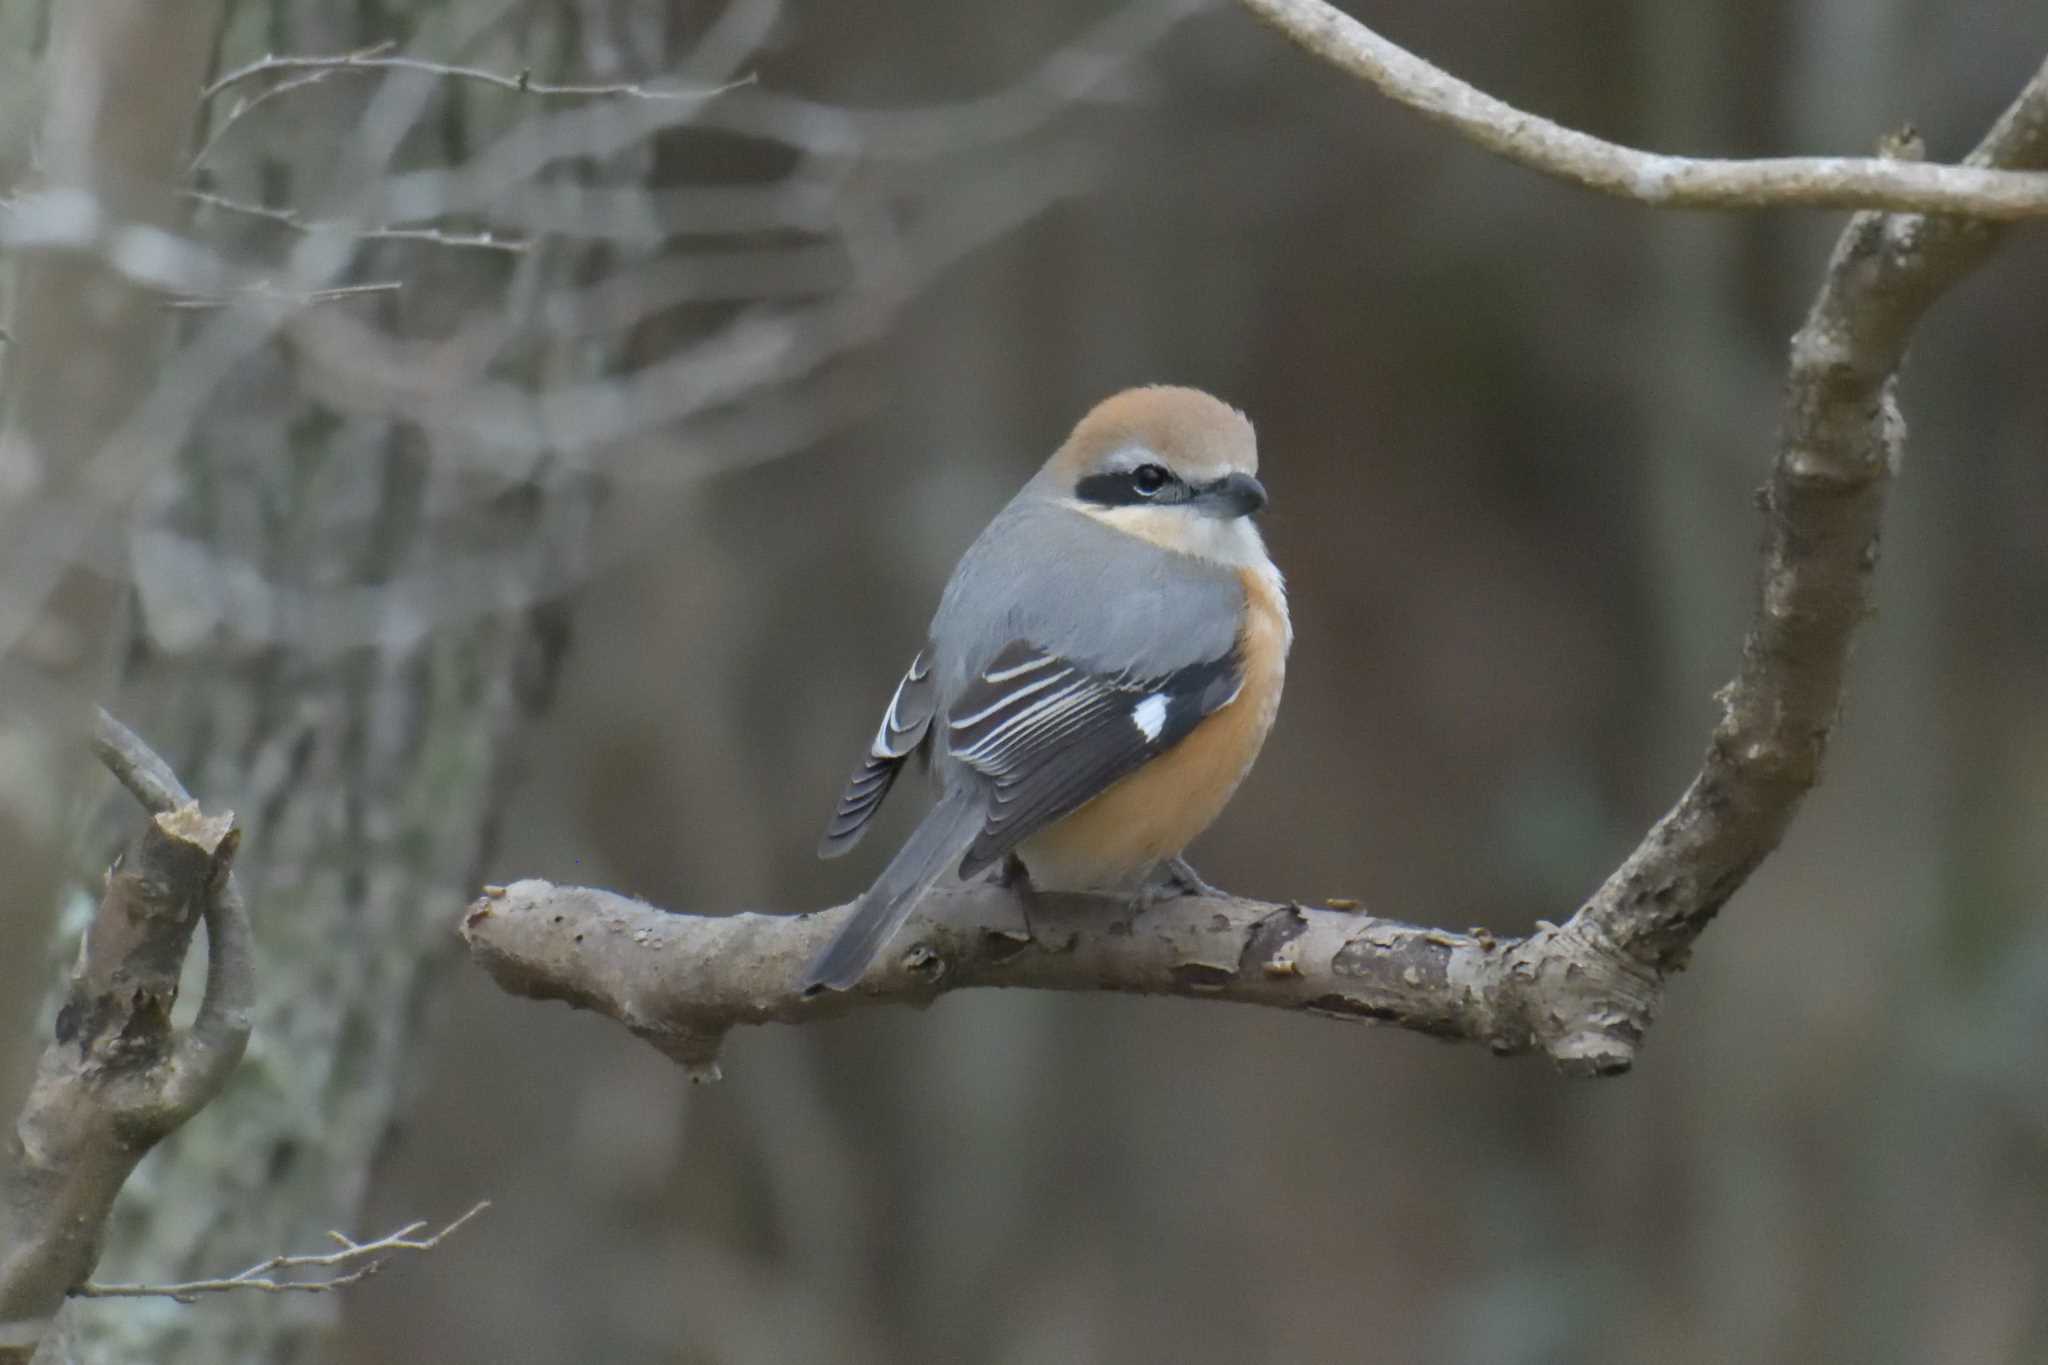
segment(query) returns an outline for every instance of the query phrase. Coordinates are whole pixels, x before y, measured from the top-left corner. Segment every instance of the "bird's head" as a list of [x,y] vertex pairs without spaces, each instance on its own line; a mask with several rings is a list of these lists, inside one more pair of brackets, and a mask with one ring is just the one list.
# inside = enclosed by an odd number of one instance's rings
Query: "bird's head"
[[1040,491],[1119,530],[1175,551],[1242,566],[1264,561],[1264,548],[1249,518],[1267,505],[1266,491],[1257,478],[1258,456],[1253,426],[1240,411],[1201,391],[1184,387],[1153,386],[1126,390],[1098,404],[1082,420],[1034,481]]

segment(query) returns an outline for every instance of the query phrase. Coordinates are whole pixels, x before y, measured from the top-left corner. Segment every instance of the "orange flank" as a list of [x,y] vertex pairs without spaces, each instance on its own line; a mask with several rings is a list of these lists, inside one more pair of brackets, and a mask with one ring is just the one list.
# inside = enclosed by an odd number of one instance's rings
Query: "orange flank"
[[1182,741],[1054,825],[1027,840],[1017,851],[1035,886],[1051,890],[1123,890],[1161,861],[1177,855],[1216,820],[1259,754],[1276,715],[1282,691],[1291,629],[1279,576],[1273,569],[1247,567],[1239,571],[1248,606],[1238,643],[1245,675],[1238,696],[1199,723]]

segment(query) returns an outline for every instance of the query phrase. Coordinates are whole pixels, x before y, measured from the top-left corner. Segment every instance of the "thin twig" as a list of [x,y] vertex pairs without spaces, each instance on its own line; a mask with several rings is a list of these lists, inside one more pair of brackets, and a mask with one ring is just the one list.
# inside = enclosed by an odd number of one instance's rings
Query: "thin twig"
[[[237,102],[190,160],[188,169],[197,169],[232,128],[256,108],[279,96],[320,83],[339,73],[340,67],[313,71],[303,76],[281,81],[250,98]],[[349,55],[361,59],[373,58],[389,52],[396,44],[387,40],[361,49]],[[212,97],[203,92],[202,100]]]
[[[360,1243],[335,1230],[327,1234],[341,1249],[330,1253],[272,1256],[232,1276],[164,1284],[85,1282],[71,1291],[74,1298],[165,1297],[189,1304],[202,1295],[243,1291],[271,1293],[327,1293],[355,1284],[378,1272],[393,1252],[423,1253],[436,1249],[446,1238],[492,1206],[485,1199],[429,1237],[416,1236],[428,1224],[420,1219],[372,1242]],[[342,1269],[342,1274],[306,1280],[278,1279],[277,1273],[310,1269]]]
[[166,299],[162,305],[167,308],[186,310],[203,310],[229,307],[246,297],[268,297],[303,306],[350,299],[362,296],[395,292],[403,288],[403,281],[379,281],[315,289],[298,293],[281,291],[266,283],[256,284],[236,295],[188,296]]
[[1986,218],[2010,219],[2048,215],[2048,174],[1887,158],[1793,157],[1738,160],[1677,157],[1612,143],[1513,107],[1398,46],[1322,0],[1240,0],[1246,8],[1307,50],[1432,120],[1448,125],[1474,143],[1540,173],[1614,196],[1666,208],[1744,209],[1786,205],[1963,214]]
[[533,80],[529,68],[511,76],[477,67],[462,66],[406,56],[383,55],[388,44],[377,49],[323,56],[266,56],[225,74],[201,90],[201,100],[210,100],[238,83],[272,74],[317,72],[323,75],[346,71],[405,70],[447,78],[475,81],[520,94],[555,98],[629,98],[651,100],[707,100],[757,81],[752,73],[728,83],[707,87],[659,88],[635,82],[596,84],[553,84]]
[[169,764],[131,730],[103,708],[97,711],[92,745],[95,756],[152,816],[173,810],[190,802],[192,798]]
[[414,241],[452,248],[479,249],[522,254],[531,248],[531,241],[523,238],[499,236],[489,231],[465,234],[434,228],[379,226],[358,226],[337,222],[308,222],[294,209],[256,204],[205,191],[186,190],[185,197],[214,210],[260,219],[301,235],[308,235],[325,230],[344,231],[356,239]]

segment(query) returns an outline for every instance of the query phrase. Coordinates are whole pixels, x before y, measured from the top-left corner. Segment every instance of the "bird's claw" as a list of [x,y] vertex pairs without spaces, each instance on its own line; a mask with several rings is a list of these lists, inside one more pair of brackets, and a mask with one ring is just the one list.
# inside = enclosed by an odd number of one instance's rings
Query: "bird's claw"
[[989,874],[989,880],[992,885],[1019,892],[1028,892],[1033,889],[1028,870],[1020,858],[1013,851],[993,866]]
[[1195,898],[1227,898],[1228,893],[1206,882],[1185,858],[1177,856],[1162,864],[1157,885],[1162,897]]

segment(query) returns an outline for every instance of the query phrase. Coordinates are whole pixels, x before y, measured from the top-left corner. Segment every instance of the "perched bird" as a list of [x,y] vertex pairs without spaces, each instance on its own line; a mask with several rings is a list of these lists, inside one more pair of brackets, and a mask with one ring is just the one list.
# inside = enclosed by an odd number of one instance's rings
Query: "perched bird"
[[1140,892],[1153,886],[1201,888],[1178,854],[1215,820],[1257,757],[1277,711],[1292,634],[1282,580],[1250,518],[1266,505],[1252,426],[1240,411],[1196,389],[1161,386],[1127,390],[1100,403],[966,551],[945,590],[923,646],[896,687],[870,747],[841,796],[819,850],[823,858],[843,854],[858,842],[910,755],[929,758],[939,799],[803,976],[805,990],[851,987],[929,889],[1017,859],[1035,889]]

